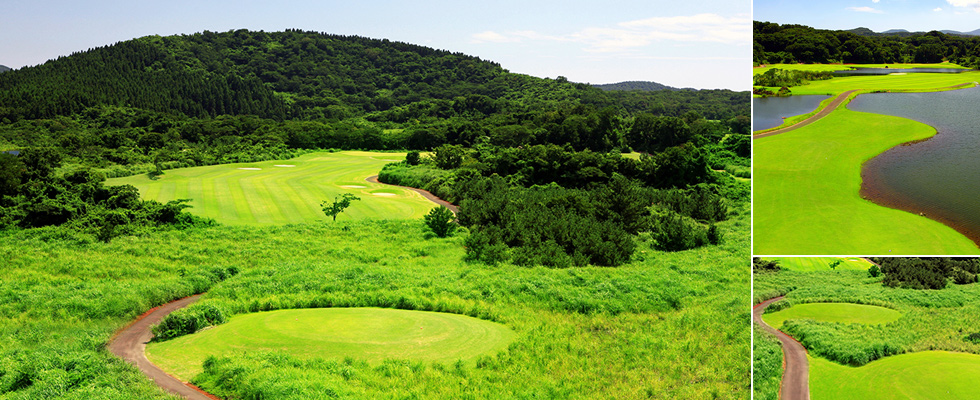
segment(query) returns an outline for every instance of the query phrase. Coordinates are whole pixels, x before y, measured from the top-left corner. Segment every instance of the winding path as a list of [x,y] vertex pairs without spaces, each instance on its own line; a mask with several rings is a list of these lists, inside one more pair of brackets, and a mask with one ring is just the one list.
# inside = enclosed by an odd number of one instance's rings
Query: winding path
[[796,124],[783,128],[757,134],[755,134],[751,137],[754,139],[775,135],[788,132],[810,124],[828,115],[835,110],[853,93],[858,90],[851,90],[842,93],[836,97],[833,101],[814,115]]
[[758,304],[753,309],[753,320],[760,325],[763,329],[772,334],[782,343],[784,358],[784,371],[780,389],[780,400],[809,400],[808,373],[808,363],[806,350],[799,342],[786,334],[766,324],[762,319],[763,311],[771,304],[785,297],[780,296]]
[[165,317],[172,312],[190,305],[200,298],[202,294],[198,294],[171,302],[154,308],[146,312],[128,326],[116,334],[109,342],[107,346],[109,351],[128,362],[132,363],[159,386],[169,392],[191,400],[219,399],[188,383],[183,382],[167,373],[150,362],[145,355],[146,344],[154,337],[150,327],[159,323]]
[[365,179],[367,182],[403,188],[417,192],[427,199],[435,203],[446,207],[451,210],[454,214],[458,214],[458,206],[452,204],[434,195],[428,191],[411,187],[389,184],[378,181],[378,175],[372,175]]

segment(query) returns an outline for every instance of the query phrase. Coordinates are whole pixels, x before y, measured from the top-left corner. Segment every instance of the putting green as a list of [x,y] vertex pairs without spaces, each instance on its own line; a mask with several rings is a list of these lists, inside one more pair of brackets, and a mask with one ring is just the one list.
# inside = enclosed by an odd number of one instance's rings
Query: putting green
[[895,310],[883,307],[848,303],[807,303],[793,306],[777,312],[763,314],[763,321],[779,330],[785,320],[796,319],[810,319],[818,321],[848,323],[877,324],[883,324],[895,321],[901,317],[901,313]]
[[810,389],[811,399],[816,400],[828,399],[841,400],[853,399],[858,400],[883,400],[934,399],[954,400],[963,399],[976,399],[978,395],[976,385],[980,377],[980,355],[938,351],[927,351],[886,357],[860,367],[843,366],[818,357],[809,357]]
[[753,140],[754,161],[753,218],[754,254],[765,255],[876,254],[891,255],[928,254],[977,254],[977,247],[967,237],[936,221],[904,211],[883,207],[862,198],[859,193],[861,184],[861,166],[864,162],[896,145],[933,136],[936,131],[927,125],[903,118],[851,111],[842,108],[809,125],[790,132]]
[[108,179],[107,185],[129,184],[139,188],[142,198],[165,202],[182,198],[192,199],[190,212],[196,215],[212,218],[223,224],[242,225],[299,223],[329,219],[321,210],[320,202],[331,201],[342,193],[352,193],[362,199],[351,203],[350,207],[338,216],[338,220],[352,218],[420,218],[435,206],[414,191],[365,181],[367,177],[378,173],[384,165],[393,160],[404,159],[405,153],[389,153],[348,151],[335,153],[312,153],[292,159],[242,164],[232,164],[168,170],[156,181],[145,175]]
[[872,264],[868,261],[860,258],[852,257],[843,258],[831,257],[773,257],[770,259],[777,260],[781,269],[804,272],[823,271],[831,271],[830,264],[839,259],[842,262],[835,268],[838,270],[868,270]]
[[456,314],[377,308],[325,308],[282,310],[241,315],[231,318],[227,323],[193,334],[162,342],[147,344],[146,357],[161,368],[183,379],[189,379],[201,372],[203,361],[209,356],[219,356],[248,351],[275,351],[306,358],[338,358],[351,357],[373,361],[388,359],[402,359],[441,362],[470,361],[481,355],[504,349],[515,338],[515,333],[504,325]]

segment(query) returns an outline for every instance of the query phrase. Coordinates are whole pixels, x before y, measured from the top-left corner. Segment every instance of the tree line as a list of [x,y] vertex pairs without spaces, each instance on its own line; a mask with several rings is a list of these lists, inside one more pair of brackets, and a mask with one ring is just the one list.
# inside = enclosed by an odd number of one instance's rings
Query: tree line
[[868,64],[893,63],[938,63],[946,61],[972,68],[980,68],[980,37],[952,35],[936,31],[903,35],[860,35],[851,31],[817,29],[802,25],[753,21],[753,60],[755,65],[778,63],[845,63]]

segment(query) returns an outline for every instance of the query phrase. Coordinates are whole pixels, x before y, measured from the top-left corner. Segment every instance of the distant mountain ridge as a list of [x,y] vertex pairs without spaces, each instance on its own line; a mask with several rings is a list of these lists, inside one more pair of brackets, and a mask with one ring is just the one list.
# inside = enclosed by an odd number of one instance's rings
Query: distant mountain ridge
[[[926,34],[928,32],[920,31],[912,32],[905,29],[891,29],[881,32],[876,32],[864,27],[860,27],[855,29],[845,30],[848,32],[863,36],[899,36],[901,37]],[[970,36],[980,36],[980,28],[969,32],[964,32],[953,30],[937,30],[940,32],[951,35]]]
[[0,65],[0,73],[5,72],[11,70],[11,68],[3,65]]
[[591,86],[607,91],[653,91],[668,90],[672,91],[691,90],[697,90],[692,88],[677,88],[650,81],[627,81],[623,82],[606,84],[595,84]]

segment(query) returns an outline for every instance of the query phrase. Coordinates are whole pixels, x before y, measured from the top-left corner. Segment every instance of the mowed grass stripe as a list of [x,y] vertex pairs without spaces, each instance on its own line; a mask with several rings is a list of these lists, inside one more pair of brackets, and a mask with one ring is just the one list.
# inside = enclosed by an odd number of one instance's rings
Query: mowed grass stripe
[[[290,160],[198,167],[166,171],[159,181],[151,181],[145,175],[111,179],[109,185],[132,184],[139,189],[144,199],[172,201],[178,194],[192,199],[190,212],[228,224],[283,224],[327,220],[320,207],[322,201],[331,201],[342,193],[352,193],[362,199],[354,202],[339,218],[420,218],[435,205],[412,191],[369,183],[364,178],[377,174],[388,160],[405,158],[403,153],[342,152],[338,153],[313,153]],[[385,197],[372,195],[370,191],[382,188],[390,189],[396,196]],[[364,188],[343,188],[344,185],[366,186]],[[279,167],[275,165],[293,165],[293,167]],[[252,170],[238,168],[260,168]]]
[[840,365],[819,357],[808,357],[810,364],[810,382],[811,400],[912,400],[935,399],[954,400],[977,399],[976,383],[980,378],[980,355],[940,351],[926,351],[886,357],[857,368]]
[[830,264],[837,260],[841,261],[836,270],[867,270],[872,264],[868,261],[863,259],[850,257],[846,258],[826,257],[773,257],[773,259],[778,261],[781,269],[804,272],[821,271],[831,271]]

